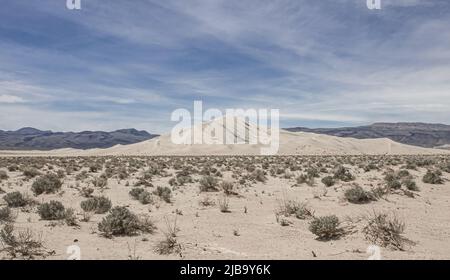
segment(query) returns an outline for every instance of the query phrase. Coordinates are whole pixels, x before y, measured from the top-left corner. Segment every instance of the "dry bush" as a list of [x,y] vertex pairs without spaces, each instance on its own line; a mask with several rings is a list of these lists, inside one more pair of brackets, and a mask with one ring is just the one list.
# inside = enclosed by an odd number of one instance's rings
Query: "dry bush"
[[43,220],[58,220],[63,219],[66,217],[66,213],[65,208],[61,202],[52,200],[48,203],[44,203],[38,206],[38,212],[40,216]]
[[276,216],[282,215],[286,217],[293,215],[294,215],[299,219],[305,219],[314,217],[314,211],[308,207],[307,203],[301,203],[294,200],[289,200],[284,198],[280,200],[278,200],[278,208],[276,211]]
[[357,185],[353,185],[351,188],[347,189],[344,193],[345,198],[350,202],[356,204],[361,204],[368,203],[371,201],[376,200],[375,196],[371,192],[364,190],[361,186]]
[[98,228],[101,233],[106,237],[119,236],[130,236],[135,235],[140,232],[147,233],[152,233],[154,230],[156,228],[151,220],[146,218],[140,218],[125,207],[116,206],[110,210],[110,213],[98,224]]
[[333,177],[331,176],[327,176],[323,178],[322,178],[321,182],[326,186],[329,187],[334,185],[335,183],[335,181]]
[[22,207],[27,205],[29,201],[28,200],[23,194],[17,191],[9,193],[7,193],[3,198],[9,207]]
[[311,222],[309,226],[309,230],[316,235],[318,240],[322,240],[326,241],[327,240],[336,239],[342,236],[344,232],[342,228],[340,228],[340,222],[337,216],[332,215],[330,216],[316,217]]
[[106,197],[102,196],[97,196],[99,197],[93,197],[81,202],[80,205],[84,212],[93,212],[97,214],[103,214],[107,212],[111,209],[112,205],[111,200]]
[[199,186],[201,192],[213,192],[218,191],[218,180],[217,178],[212,176],[206,175],[201,178],[199,182],[200,185]]
[[164,217],[165,222],[166,226],[166,231],[163,232],[165,237],[165,239],[157,243],[155,247],[155,251],[159,254],[164,255],[166,255],[174,253],[180,253],[181,251],[181,246],[178,242],[176,238],[177,237],[177,233],[179,230],[177,227],[177,217],[175,216],[174,222],[170,222],[168,218]]
[[422,181],[425,183],[432,184],[441,184],[443,183],[443,179],[441,177],[442,173],[438,170],[427,170],[427,172],[423,177]]
[[12,212],[11,208],[7,206],[7,207],[0,208],[0,223],[9,223],[14,222],[14,219],[15,221],[17,215],[16,215]]
[[54,174],[46,174],[36,179],[33,183],[31,189],[35,195],[39,195],[44,193],[47,194],[54,193],[60,189],[62,185],[62,183],[58,176]]
[[171,202],[171,192],[170,188],[166,187],[157,186],[156,190],[152,193],[159,197],[166,202],[169,203]]
[[412,242],[402,236],[405,229],[405,223],[398,219],[395,215],[391,216],[385,213],[376,213],[374,212],[372,216],[368,218],[368,224],[364,227],[363,232],[367,240],[384,247],[389,247],[398,250],[404,250],[404,245]]
[[10,257],[14,259],[16,258],[27,259],[33,259],[37,257],[45,258],[50,253],[45,251],[42,242],[42,238],[41,234],[36,234],[30,229],[26,229],[15,232],[15,227],[11,224],[6,224],[0,232],[0,242],[2,246],[2,251],[7,252]]

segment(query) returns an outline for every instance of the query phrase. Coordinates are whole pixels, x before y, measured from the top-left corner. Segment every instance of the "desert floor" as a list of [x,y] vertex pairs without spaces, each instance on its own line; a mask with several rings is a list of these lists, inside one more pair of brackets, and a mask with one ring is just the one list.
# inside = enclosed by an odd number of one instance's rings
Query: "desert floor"
[[[0,158],[0,167],[8,176],[0,182],[0,208],[8,206],[2,197],[17,190],[35,202],[31,205],[11,208],[16,220],[12,222],[17,233],[30,229],[34,237],[42,241],[43,253],[30,256],[12,255],[4,243],[0,258],[20,258],[68,259],[72,253],[67,251],[72,244],[80,247],[81,259],[351,259],[366,260],[372,255],[366,251],[374,242],[368,240],[363,230],[373,213],[386,213],[395,216],[406,225],[402,236],[407,240],[402,251],[379,243],[381,259],[450,259],[450,174],[442,170],[443,184],[423,183],[422,178],[428,170],[441,169],[449,164],[450,158],[443,156],[374,156],[314,157],[284,156],[264,159],[260,157],[208,157],[202,158],[140,157],[118,158],[109,157],[79,158]],[[83,221],[84,214],[79,202],[88,199],[80,194],[82,187],[93,188],[92,196],[104,196],[110,199],[113,206],[125,206],[134,213],[148,215],[158,228],[152,233],[138,233],[132,236],[103,236],[97,226],[107,214],[91,214],[89,221]],[[283,203],[290,200],[302,203],[314,212],[314,217],[336,215],[347,233],[330,240],[320,240],[308,229],[313,218],[298,219],[295,215],[276,215]],[[35,166],[41,174],[52,173],[61,170],[62,187],[55,193],[34,195],[30,187],[40,175],[29,179],[23,174],[24,167]],[[64,206],[75,210],[78,226],[68,226],[64,220],[43,220],[37,212],[38,205],[52,200],[60,201]],[[386,187],[385,172],[395,173],[402,169],[407,170],[420,191],[407,192],[404,186],[394,190]],[[344,196],[345,191],[356,184],[369,191],[379,188],[387,192],[375,200],[360,204],[350,203]],[[153,201],[147,205],[131,198],[129,192],[148,168],[151,186],[139,186],[153,194]],[[165,239],[168,231],[167,222],[176,228],[176,249],[165,254],[158,253],[154,248]],[[347,182],[337,179],[333,186],[327,187],[320,180],[326,176],[332,176],[338,166],[344,166],[355,178]],[[218,179],[217,191],[199,191],[200,179],[208,174]],[[169,180],[184,168],[189,171],[192,182],[179,186],[169,184]],[[157,186],[165,186],[172,189],[170,203],[166,202],[153,193]],[[296,179],[302,174],[306,174],[309,168],[319,169],[319,176],[306,183]],[[106,172],[110,168],[106,186],[96,187],[92,180]],[[233,182],[233,192],[226,196],[219,186],[222,181]],[[264,170],[265,182],[255,179],[255,169]],[[228,203],[228,212],[221,212],[219,203],[225,199]],[[214,205],[203,206],[200,202],[205,200],[207,196]],[[90,170],[88,166],[94,162],[100,166],[99,170]],[[117,177],[118,169],[125,170],[124,180]],[[364,165],[373,164],[378,168],[364,171]],[[84,170],[87,178],[74,178]],[[17,165],[18,170],[8,171],[9,165]],[[5,226],[7,222],[1,222],[0,228]]]

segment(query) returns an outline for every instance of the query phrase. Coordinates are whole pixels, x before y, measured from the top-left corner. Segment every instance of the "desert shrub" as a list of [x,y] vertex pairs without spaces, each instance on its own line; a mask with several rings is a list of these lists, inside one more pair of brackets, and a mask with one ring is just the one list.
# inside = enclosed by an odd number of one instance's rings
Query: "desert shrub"
[[2,170],[0,170],[0,181],[3,180],[9,179],[8,178],[8,176],[6,171]]
[[81,191],[80,189],[80,194],[82,197],[86,197],[87,198],[91,197],[93,192],[94,192],[94,189],[89,187],[82,187]]
[[110,210],[112,206],[111,200],[106,197],[102,196],[97,196],[99,197],[93,197],[81,202],[80,205],[82,209],[86,212],[94,212],[97,214],[103,214]]
[[302,174],[296,178],[296,185],[300,185],[305,183],[309,186],[314,186],[315,184],[315,180],[313,176],[309,176],[305,174]]
[[167,187],[165,187],[157,186],[156,190],[153,193],[158,196],[166,202],[169,203],[171,202],[171,189]]
[[358,185],[355,185],[345,191],[344,195],[347,200],[352,203],[358,204],[367,203],[374,199],[374,197],[371,192],[365,191],[362,187]]
[[372,217],[370,217],[367,225],[363,228],[363,232],[367,240],[374,243],[384,247],[390,247],[399,250],[403,250],[404,244],[409,241],[402,236],[406,225],[395,216],[391,217],[387,214],[383,213],[380,214],[374,213]]
[[9,207],[22,207],[26,205],[27,205],[28,201],[27,200],[23,195],[23,194],[17,191],[9,193],[7,193],[3,198]]
[[87,171],[84,170],[82,171],[75,176],[75,179],[78,181],[82,181],[88,178],[89,177],[89,173],[88,175]]
[[310,231],[317,236],[319,240],[328,240],[340,237],[343,233],[340,227],[340,223],[338,217],[334,215],[326,216],[314,218],[314,220],[310,223],[309,228]]
[[146,190],[142,188],[133,188],[133,189],[129,191],[129,195],[134,199],[138,200],[139,199],[139,195]]
[[283,199],[278,201],[278,209],[276,213],[276,215],[282,215],[286,217],[291,216],[289,215],[294,215],[299,219],[303,219],[310,218],[314,216],[314,211],[309,208],[306,203],[301,203],[294,200],[291,200]]
[[176,218],[173,223],[170,222],[167,217],[165,217],[165,221],[167,230],[165,231],[164,232],[165,239],[157,243],[155,247],[155,251],[159,254],[164,255],[166,255],[181,251],[181,247],[178,243],[176,237],[176,236],[178,229],[176,225]]
[[140,219],[133,213],[125,207],[116,206],[110,210],[110,212],[98,225],[98,229],[103,235],[108,237],[121,235],[130,236],[134,235],[140,232],[152,232],[155,228],[152,223],[149,219],[144,220],[144,221]]
[[220,187],[226,195],[228,195],[237,194],[233,191],[233,187],[234,187],[232,182],[223,181],[220,183]]
[[409,178],[404,180],[403,181],[402,183],[408,190],[413,191],[418,191],[420,190],[416,183],[416,182]]
[[253,171],[250,176],[252,180],[254,180],[260,182],[264,182],[268,179],[267,178],[264,171],[261,169],[257,169]]
[[69,208],[65,210],[64,215],[64,219],[67,225],[70,226],[79,226],[74,209],[70,208]]
[[334,173],[333,177],[342,181],[347,182],[351,181],[355,179],[353,175],[352,175],[348,169],[343,166],[339,166]]
[[319,176],[319,170],[317,168],[313,167],[309,167],[306,171],[307,176],[311,178],[318,178]]
[[145,205],[145,204],[149,204],[153,203],[153,197],[151,193],[147,191],[144,191],[140,193],[138,199],[139,202]]
[[62,183],[58,177],[54,174],[46,174],[36,179],[33,183],[31,188],[35,195],[39,195],[43,193],[49,194],[50,193],[54,193],[60,189],[62,185]]
[[36,168],[31,167],[27,167],[23,169],[23,175],[28,178],[33,178],[41,174]]
[[89,167],[89,172],[94,173],[95,173],[102,169],[102,166],[100,164],[94,163],[95,164],[91,164]]
[[65,208],[61,202],[52,200],[48,203],[44,203],[38,206],[38,212],[40,216],[43,220],[57,220],[64,219],[65,217]]
[[9,165],[7,169],[8,169],[9,172],[14,172],[19,170],[19,169],[18,165],[14,164],[10,165]]
[[325,176],[327,177],[322,178],[321,182],[326,186],[329,187],[334,185],[335,183],[335,182],[332,176]]
[[9,223],[14,221],[15,220],[15,216],[12,211],[10,207],[2,207],[4,208],[0,208],[0,223]]
[[368,164],[363,167],[363,170],[366,172],[368,172],[372,170],[377,170],[378,168],[375,164],[371,163]]
[[443,179],[441,177],[442,173],[440,171],[436,171],[428,170],[426,174],[424,175],[422,180],[424,183],[433,184],[441,184],[443,183]]
[[391,180],[387,182],[387,187],[390,189],[400,189],[401,187],[401,182],[399,180],[395,179],[393,180]]
[[92,181],[91,181],[94,187],[99,188],[105,188],[107,185],[108,180],[106,176],[104,174],[100,175],[102,176],[94,177]]
[[0,232],[0,242],[3,247],[3,251],[7,252],[11,258],[16,258],[33,259],[38,256],[42,257],[49,253],[44,250],[41,239],[41,236],[37,236],[29,229],[20,230],[17,234],[13,225],[10,223],[5,225],[3,229]]
[[218,183],[218,179],[212,176],[206,175],[208,176],[204,176],[199,180],[200,185],[199,187],[201,192],[209,192],[218,191],[218,187],[217,189]]

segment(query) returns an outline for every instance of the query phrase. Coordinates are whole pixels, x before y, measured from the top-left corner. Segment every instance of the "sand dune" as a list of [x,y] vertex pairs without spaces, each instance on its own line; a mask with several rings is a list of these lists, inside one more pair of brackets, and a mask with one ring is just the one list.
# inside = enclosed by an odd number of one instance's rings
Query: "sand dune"
[[[135,156],[150,155],[259,155],[262,147],[268,147],[268,145],[258,144],[250,144],[259,136],[261,131],[270,138],[270,129],[254,125],[237,118],[235,124],[241,123],[245,128],[246,144],[221,144],[221,142],[229,143],[213,137],[214,144],[174,144],[169,133],[143,142],[127,145],[119,145],[105,149],[91,149],[87,150],[67,149],[61,149],[49,151],[1,151],[0,155],[29,156],[49,155],[56,156],[86,156],[121,155]],[[372,139],[363,139],[345,138],[305,132],[291,132],[281,129],[279,136],[279,146],[278,155],[368,155],[397,154],[401,155],[410,154],[441,154],[450,152],[440,149],[430,149],[398,143],[386,138]],[[223,127],[222,139],[238,139],[243,140],[241,136],[224,125],[225,121],[221,119],[201,124],[203,130],[213,127]],[[185,132],[195,134],[187,128]],[[195,126],[192,130],[199,129]]]

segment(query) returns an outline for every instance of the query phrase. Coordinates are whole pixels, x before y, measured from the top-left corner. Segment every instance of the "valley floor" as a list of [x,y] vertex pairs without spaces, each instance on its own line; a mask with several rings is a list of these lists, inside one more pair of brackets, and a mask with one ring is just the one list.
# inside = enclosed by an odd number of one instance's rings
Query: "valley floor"
[[[0,227],[4,230],[7,224],[13,224],[16,235],[29,229],[34,239],[42,241],[42,251],[27,257],[8,247],[8,243],[2,240],[1,258],[20,258],[68,259],[72,252],[67,251],[69,246],[75,245],[80,248],[81,259],[351,259],[364,260],[370,258],[369,245],[379,245],[381,259],[450,259],[450,174],[444,169],[449,167],[450,158],[446,156],[375,156],[311,157],[288,156],[284,157],[185,157],[145,157],[39,158],[2,158],[0,168],[8,177],[1,179],[0,208],[8,206],[4,198],[8,193],[19,192],[32,201],[28,206],[10,207],[14,221],[0,223]],[[89,198],[83,196],[103,196],[110,199],[113,207],[122,205],[137,215],[146,214],[156,227],[153,233],[138,232],[131,236],[114,235],[106,238],[97,225],[109,214],[85,213],[79,203]],[[372,216],[381,213],[386,213],[404,223],[402,250],[370,239],[363,231]],[[336,214],[345,233],[330,239],[319,240],[309,229],[314,218]],[[68,226],[65,220],[44,220],[39,214],[39,205],[53,200],[61,202],[65,208],[74,208],[78,226]],[[35,195],[32,190],[33,183],[44,174],[57,172],[63,186],[53,193]],[[366,192],[382,194],[362,203],[350,203],[345,195],[346,190],[360,185]],[[406,176],[417,184],[418,190],[410,191],[404,186],[392,188],[386,180],[387,174],[393,174],[402,183],[401,176]],[[290,200],[311,210],[313,215],[297,218],[295,213],[285,215],[282,211]],[[128,194],[134,188],[142,188],[151,194],[151,201],[145,205]],[[440,169],[443,182],[439,184],[424,183],[422,179],[428,170]],[[163,246],[170,228],[175,228],[172,247],[164,254],[155,249]],[[335,171],[342,166],[354,177],[347,182],[343,181]],[[165,196],[158,196],[157,186],[170,188],[170,202],[164,202]],[[23,170],[33,167],[41,174],[29,179]],[[325,176],[334,177],[334,186],[326,187],[322,181]],[[232,183],[232,190],[223,190],[223,181]],[[106,185],[96,182],[102,175],[106,180]],[[209,186],[203,177],[213,177]],[[399,175],[401,170],[407,170],[407,174]],[[86,195],[90,187],[94,193]]]

